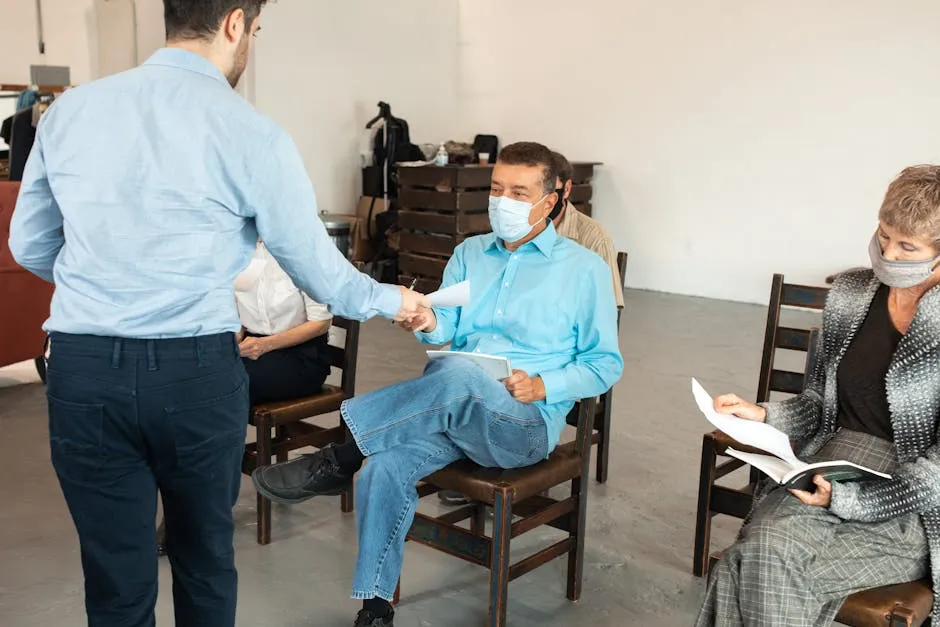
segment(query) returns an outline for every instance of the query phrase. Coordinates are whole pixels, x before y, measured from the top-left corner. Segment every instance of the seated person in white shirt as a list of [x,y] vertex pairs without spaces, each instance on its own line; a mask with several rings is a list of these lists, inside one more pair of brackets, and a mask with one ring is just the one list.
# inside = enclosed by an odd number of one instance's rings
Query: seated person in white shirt
[[330,371],[330,360],[327,346],[332,317],[327,306],[314,301],[298,289],[260,240],[251,263],[235,281],[235,293],[238,313],[243,327],[239,337],[239,348],[249,379],[249,395],[252,404],[294,399],[319,393]]

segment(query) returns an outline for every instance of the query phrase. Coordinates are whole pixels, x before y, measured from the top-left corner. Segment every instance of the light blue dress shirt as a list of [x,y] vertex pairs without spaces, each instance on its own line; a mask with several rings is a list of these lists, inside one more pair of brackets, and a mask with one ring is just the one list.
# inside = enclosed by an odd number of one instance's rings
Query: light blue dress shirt
[[56,286],[47,331],[138,338],[186,337],[239,330],[232,282],[250,260],[259,235],[295,284],[317,301],[330,305],[332,313],[360,320],[379,314],[391,318],[402,305],[399,288],[380,284],[355,269],[332,243],[318,214],[316,198],[298,150],[286,132],[232,90],[222,73],[207,59],[182,49],[164,48],[140,67],[68,90],[43,115],[27,165],[10,230],[10,248],[17,263]]
[[600,257],[570,240],[557,235],[551,224],[538,237],[510,253],[493,233],[470,238],[457,247],[445,270],[442,288],[469,279],[471,295],[469,306],[455,308],[434,308],[438,324],[432,333],[415,333],[425,343],[439,345],[452,342],[451,350],[497,355],[509,358],[512,368],[543,379],[547,399],[536,403],[546,422],[550,450],[556,446],[566,422],[566,417],[576,400],[602,395],[621,377],[623,362],[619,350],[616,306],[610,284],[610,268]]

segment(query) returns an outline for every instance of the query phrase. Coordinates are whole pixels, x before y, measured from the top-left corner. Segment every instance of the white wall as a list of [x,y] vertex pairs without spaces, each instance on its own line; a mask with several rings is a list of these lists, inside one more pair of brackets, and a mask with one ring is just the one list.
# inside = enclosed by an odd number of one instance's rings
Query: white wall
[[43,0],[42,6],[46,53],[43,58],[39,53],[37,42],[36,0],[2,0],[0,14],[0,83],[24,84],[29,82],[29,66],[34,64],[62,65],[71,67],[71,78],[73,82],[85,82],[92,77],[92,59],[97,42],[91,35],[94,23],[93,0]]
[[272,116],[294,137],[316,187],[321,208],[333,213],[353,213],[360,191],[359,154],[366,123],[378,112],[376,104],[381,100],[390,103],[393,113],[409,122],[413,142],[438,142],[450,138],[458,126],[457,78],[458,68],[458,0],[344,0],[340,2],[277,2],[268,4],[262,16],[262,28],[255,48],[253,100],[260,111]]
[[461,0],[461,117],[463,133],[494,132],[504,142],[529,138],[549,143],[572,158],[604,161],[596,186],[595,215],[609,227],[618,245],[631,253],[627,284],[643,288],[765,303],[772,272],[784,272],[789,279],[818,283],[831,271],[867,262],[866,248],[885,187],[902,166],[922,162],[940,162],[940,37],[940,4],[933,0],[792,0],[784,3],[767,0],[618,0],[512,0]]

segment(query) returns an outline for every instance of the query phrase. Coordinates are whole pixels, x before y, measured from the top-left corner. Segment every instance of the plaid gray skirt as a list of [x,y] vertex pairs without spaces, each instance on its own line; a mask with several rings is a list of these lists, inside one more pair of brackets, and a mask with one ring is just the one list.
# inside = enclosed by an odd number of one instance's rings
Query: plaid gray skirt
[[[711,574],[703,606],[695,626],[801,627],[830,625],[846,597],[859,590],[920,579],[928,573],[928,545],[919,515],[913,514],[877,523],[843,521],[824,508],[805,505],[783,488],[774,485],[764,490],[751,515],[742,528],[738,540],[723,555]],[[894,444],[870,435],[841,429],[809,461],[847,460],[877,470],[891,473],[898,465]]]

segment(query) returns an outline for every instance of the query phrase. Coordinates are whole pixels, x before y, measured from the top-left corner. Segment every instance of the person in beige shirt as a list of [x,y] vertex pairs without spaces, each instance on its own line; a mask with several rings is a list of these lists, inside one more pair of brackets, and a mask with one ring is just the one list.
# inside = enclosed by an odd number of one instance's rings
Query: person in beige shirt
[[611,270],[615,300],[618,308],[624,307],[623,292],[617,258],[617,253],[611,237],[604,227],[597,221],[579,211],[569,200],[572,188],[573,169],[569,161],[558,152],[554,152],[555,168],[558,175],[556,182],[556,191],[559,196],[558,202],[549,216],[553,223],[558,234],[573,240],[582,246],[594,252],[606,261]]

